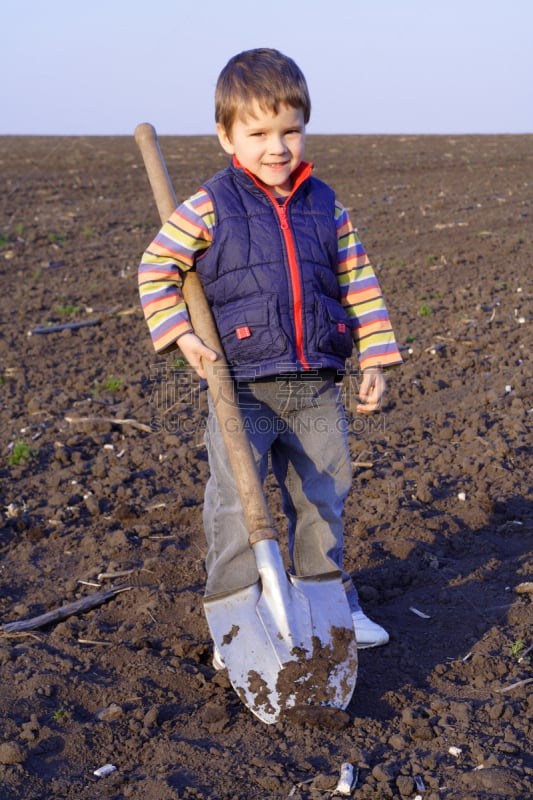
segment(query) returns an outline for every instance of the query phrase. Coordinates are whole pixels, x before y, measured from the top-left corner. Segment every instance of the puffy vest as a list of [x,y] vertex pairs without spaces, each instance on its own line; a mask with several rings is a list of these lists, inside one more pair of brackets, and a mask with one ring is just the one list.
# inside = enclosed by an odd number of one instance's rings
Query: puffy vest
[[196,262],[196,267],[214,316],[227,359],[236,377],[247,379],[327,368],[342,371],[352,351],[352,331],[350,321],[340,301],[340,289],[337,277],[338,245],[334,213],[335,196],[333,190],[321,181],[311,176],[311,165],[303,164],[298,168],[292,193],[280,203],[245,170],[232,164],[205,183],[203,187],[212,199],[215,212],[215,231],[213,243]]

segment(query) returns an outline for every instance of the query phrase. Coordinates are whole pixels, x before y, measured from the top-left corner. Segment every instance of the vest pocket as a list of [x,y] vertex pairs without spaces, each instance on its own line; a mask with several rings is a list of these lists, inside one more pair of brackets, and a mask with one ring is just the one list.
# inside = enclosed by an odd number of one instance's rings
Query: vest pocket
[[333,298],[323,296],[317,301],[316,312],[317,334],[317,343],[319,351],[336,355],[345,358],[351,357],[353,347],[352,328],[350,320],[342,304]]
[[214,316],[227,360],[233,364],[250,364],[256,361],[261,361],[286,354],[288,347],[288,340],[280,326],[277,308],[277,299],[275,295],[266,294],[257,299],[239,300],[226,304],[223,308],[213,308]]

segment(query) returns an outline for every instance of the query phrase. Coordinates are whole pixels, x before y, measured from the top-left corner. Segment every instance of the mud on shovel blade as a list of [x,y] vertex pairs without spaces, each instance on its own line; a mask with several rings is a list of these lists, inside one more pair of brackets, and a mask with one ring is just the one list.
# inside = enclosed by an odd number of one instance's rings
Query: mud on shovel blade
[[[204,361],[204,368],[239,494],[260,578],[255,585],[204,601],[207,620],[214,640],[225,662],[230,680],[244,703],[264,722],[273,723],[286,711],[299,706],[328,706],[346,708],[355,687],[357,671],[357,653],[350,611],[339,573],[303,578],[288,576],[284,568],[279,547],[244,426],[230,370],[225,358],[212,315],[196,273],[190,271],[184,280],[183,292],[195,333],[220,356],[215,363]],[[136,127],[135,138],[143,158],[161,220],[166,223],[176,206],[175,197],[153,126],[144,123]]]
[[261,581],[243,590],[204,600],[205,612],[211,632],[226,666],[231,683],[242,700],[259,719],[268,724],[274,723],[292,709],[313,706],[328,706],[345,709],[353,695],[357,676],[357,654],[351,614],[339,573],[309,578],[299,578],[287,575],[284,569],[277,540],[265,539],[253,545]]

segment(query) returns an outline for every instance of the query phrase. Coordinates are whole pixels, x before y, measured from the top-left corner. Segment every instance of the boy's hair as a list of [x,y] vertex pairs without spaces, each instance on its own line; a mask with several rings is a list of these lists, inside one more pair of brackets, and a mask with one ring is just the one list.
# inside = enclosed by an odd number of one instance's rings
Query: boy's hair
[[281,103],[303,111],[305,125],[309,121],[311,108],[309,93],[304,75],[293,60],[274,49],[260,48],[242,52],[231,58],[220,74],[217,82],[215,94],[215,121],[229,134],[236,117],[248,112],[255,100],[262,109],[277,113]]

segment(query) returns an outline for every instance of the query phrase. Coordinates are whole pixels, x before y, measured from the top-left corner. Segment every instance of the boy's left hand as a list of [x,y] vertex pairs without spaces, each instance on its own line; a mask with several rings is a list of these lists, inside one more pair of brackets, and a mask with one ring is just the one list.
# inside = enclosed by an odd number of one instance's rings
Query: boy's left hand
[[378,367],[374,367],[364,370],[361,385],[359,391],[359,397],[361,401],[356,408],[357,413],[369,414],[380,409],[382,400],[386,387],[386,381],[382,369]]

